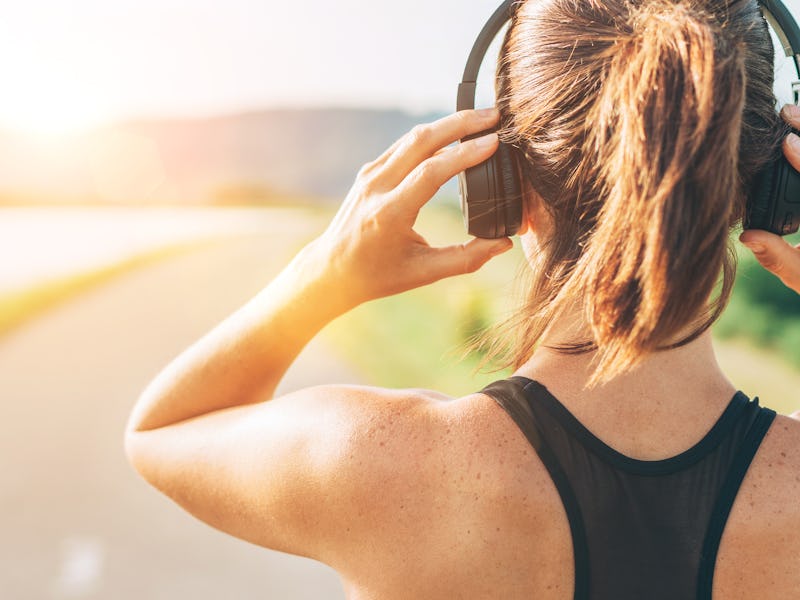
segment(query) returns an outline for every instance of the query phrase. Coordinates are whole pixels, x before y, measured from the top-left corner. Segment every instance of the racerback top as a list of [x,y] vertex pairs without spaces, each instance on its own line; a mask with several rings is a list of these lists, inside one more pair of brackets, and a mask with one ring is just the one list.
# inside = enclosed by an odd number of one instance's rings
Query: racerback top
[[541,383],[516,375],[489,385],[481,391],[495,400],[518,425],[540,457],[558,491],[568,517],[573,545],[575,576],[574,600],[710,600],[715,562],[724,527],[739,488],[752,459],[775,416],[775,412],[759,406],[757,397],[751,401],[743,392],[737,392],[719,419],[698,443],[678,455],[663,460],[647,461],[627,457],[604,443],[579,422]]

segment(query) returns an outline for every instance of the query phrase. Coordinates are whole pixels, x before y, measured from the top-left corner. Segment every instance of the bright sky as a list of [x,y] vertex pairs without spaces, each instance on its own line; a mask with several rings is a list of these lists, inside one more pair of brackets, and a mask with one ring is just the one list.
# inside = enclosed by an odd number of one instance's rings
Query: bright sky
[[[322,106],[339,105],[405,108],[412,111],[453,110],[456,87],[475,36],[500,0],[312,0],[280,2],[269,0],[18,0],[4,3],[0,25],[0,127],[43,132],[69,131],[110,120],[135,116],[192,116],[224,113],[274,106]],[[491,103],[491,85],[485,68],[480,105]],[[787,0],[790,7],[799,15],[800,0]]]
[[65,131],[128,116],[182,116],[216,114],[274,106],[307,106],[336,105],[396,107],[417,111],[453,109],[456,87],[474,38],[488,16],[499,4],[499,0],[407,0],[388,2],[368,0],[305,0],[301,2],[260,0],[21,0],[4,3],[0,25],[0,127],[42,131]]

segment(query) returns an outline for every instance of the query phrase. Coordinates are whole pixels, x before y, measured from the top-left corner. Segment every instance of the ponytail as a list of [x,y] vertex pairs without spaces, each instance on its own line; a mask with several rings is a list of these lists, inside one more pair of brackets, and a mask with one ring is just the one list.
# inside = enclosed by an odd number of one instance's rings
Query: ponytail
[[[596,229],[576,267],[574,284],[587,291],[586,313],[599,353],[594,382],[603,381],[636,363],[638,358],[675,342],[674,334],[685,329],[707,305],[725,258],[727,239],[735,199],[740,193],[737,170],[742,111],[745,97],[745,64],[738,44],[727,40],[721,28],[683,3],[658,1],[645,3],[631,21],[634,28],[629,38],[623,41],[610,62],[605,85],[589,121],[593,124],[588,141],[595,149],[606,200],[598,216]],[[712,319],[696,328],[695,337],[707,327]]]
[[[498,105],[503,125],[501,139],[520,148],[522,170],[537,195],[529,200],[536,216],[548,215],[553,227],[542,226],[527,302],[517,314],[504,322],[488,345],[487,357],[518,369],[541,344],[567,352],[598,351],[590,385],[605,382],[633,366],[650,353],[686,343],[704,332],[722,312],[732,287],[736,261],[727,236],[744,215],[746,199],[761,168],[778,153],[785,128],[775,110],[773,49],[767,26],[755,0],[551,0],[516,3],[512,22],[506,33],[497,72]],[[554,339],[553,325],[571,317],[577,307],[585,316],[567,339]]]

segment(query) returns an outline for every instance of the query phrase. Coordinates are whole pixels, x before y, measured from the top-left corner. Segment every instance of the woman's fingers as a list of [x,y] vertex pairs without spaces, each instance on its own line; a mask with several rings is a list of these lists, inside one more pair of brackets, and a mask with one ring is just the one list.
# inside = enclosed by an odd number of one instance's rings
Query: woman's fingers
[[800,129],[800,107],[792,104],[787,104],[782,107],[781,112],[781,117],[790,125],[794,128]]
[[499,142],[497,134],[491,133],[447,149],[424,161],[411,171],[402,183],[396,187],[395,192],[403,207],[413,211],[418,211],[439,189],[443,185],[454,176],[470,167],[477,165],[486,160],[496,152]]
[[[800,137],[791,132],[785,139],[783,145],[783,150],[787,159],[794,168],[800,171]],[[791,104],[787,104],[781,110],[781,116],[786,122],[794,128],[800,130],[800,107]]]
[[800,294],[800,245],[794,248],[781,237],[775,234],[760,230],[746,230],[740,237],[740,241],[751,250],[761,265],[781,279],[786,286]]
[[480,268],[490,259],[509,250],[513,247],[513,242],[508,238],[495,239],[491,240],[475,238],[463,244],[431,249],[429,253],[424,260],[432,281],[473,272]]
[[433,123],[418,125],[398,141],[395,146],[373,163],[376,168],[375,177],[377,184],[388,191],[400,184],[420,163],[434,155],[437,151],[466,136],[490,129],[495,126],[499,118],[497,109],[485,109],[483,110],[464,110],[447,116]]
[[793,133],[790,133],[785,139],[783,143],[783,150],[786,157],[789,162],[796,170],[800,171],[800,137]]
[[[348,280],[349,301],[356,303],[395,294],[431,283],[445,277],[474,271],[493,256],[511,246],[510,240],[478,240],[450,248],[432,248],[413,229],[419,210],[443,184],[455,175],[490,158],[498,146],[498,134],[480,134],[493,128],[499,118],[495,110],[481,112],[468,109],[417,129],[397,142],[375,161],[368,163],[359,171],[354,184],[327,230],[316,242],[314,253],[329,261],[328,271],[336,270],[334,277]],[[449,145],[471,134],[481,135],[462,144]]]

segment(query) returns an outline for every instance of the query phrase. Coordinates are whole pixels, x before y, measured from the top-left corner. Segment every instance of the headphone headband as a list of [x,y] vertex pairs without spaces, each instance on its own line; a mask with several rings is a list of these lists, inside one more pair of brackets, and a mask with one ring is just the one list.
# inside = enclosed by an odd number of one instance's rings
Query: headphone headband
[[800,51],[800,29],[791,14],[785,6],[780,0],[758,0],[765,18],[775,31],[780,41],[786,56],[792,58],[800,75],[800,57],[797,52]]
[[[492,42],[502,28],[511,18],[513,14],[512,6],[516,0],[505,0],[495,11],[483,27],[476,40],[469,55],[461,82],[458,87],[457,104],[457,110],[473,109],[475,105],[476,82],[480,67],[487,52]],[[786,56],[792,58],[797,73],[800,78],[800,29],[786,6],[779,0],[759,0],[759,4],[766,20],[772,27],[780,41]],[[797,83],[793,85],[797,94],[799,87]]]
[[462,79],[458,87],[457,110],[474,109],[477,77],[485,55],[494,39],[502,28],[512,17],[512,5],[515,0],[505,0],[495,11],[486,23],[477,38],[469,55]]
[[[514,147],[501,142],[495,156],[459,174],[459,194],[466,225],[469,233],[478,237],[494,238],[512,235],[518,231],[522,218],[522,185],[519,173],[519,158]],[[782,155],[773,158],[758,176],[753,189],[749,192],[747,212],[743,224],[745,228],[763,229],[784,235],[797,231],[800,225],[800,175]],[[474,108],[479,69],[492,42],[500,31],[513,17],[515,0],[504,0],[485,24],[472,47],[457,94],[457,111]],[[758,0],[762,15],[775,32],[787,57],[792,57],[796,72],[800,77],[800,29],[789,11],[781,0]],[[796,105],[800,94],[800,81],[792,84]],[[476,136],[466,136],[462,142]]]

